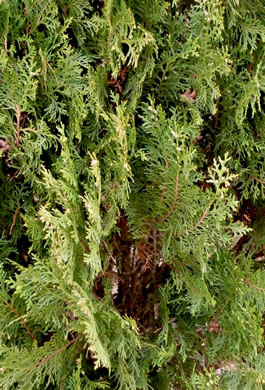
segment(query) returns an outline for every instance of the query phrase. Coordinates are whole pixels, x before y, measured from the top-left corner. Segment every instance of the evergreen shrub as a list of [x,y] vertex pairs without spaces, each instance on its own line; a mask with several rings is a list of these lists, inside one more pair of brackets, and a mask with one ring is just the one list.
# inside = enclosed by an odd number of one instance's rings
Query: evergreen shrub
[[265,190],[265,0],[0,0],[0,226],[0,389],[5,390],[68,390],[87,389],[154,390],[197,389],[252,390],[265,388],[264,322],[265,302]]

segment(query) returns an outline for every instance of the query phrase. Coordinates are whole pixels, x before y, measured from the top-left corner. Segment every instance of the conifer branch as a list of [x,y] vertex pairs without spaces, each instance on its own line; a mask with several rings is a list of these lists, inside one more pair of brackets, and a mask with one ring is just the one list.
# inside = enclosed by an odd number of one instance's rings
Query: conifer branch
[[[163,189],[160,200],[161,204],[162,203],[164,199],[166,190],[166,185]],[[166,157],[164,157],[164,158],[166,169],[168,169],[168,162]]]
[[253,177],[253,179],[257,181],[259,183],[265,185],[265,180],[260,179],[257,177]]
[[180,262],[178,262],[178,265],[180,265],[183,271],[178,270],[176,266],[171,264],[171,266],[174,271],[182,280],[189,288],[190,290],[194,292],[194,294],[200,295],[200,291],[196,290],[196,288],[190,283],[188,278],[185,277],[185,267],[187,267],[187,264],[184,264],[184,265]]
[[244,279],[243,283],[248,286],[252,288],[257,289],[259,291],[265,292],[265,288],[263,288],[258,286],[254,283],[253,283],[248,279]]
[[82,334],[79,334],[77,337],[70,341],[65,345],[59,348],[59,349],[55,351],[51,354],[45,357],[36,364],[30,367],[29,369],[31,369],[37,366],[41,366],[46,363],[53,358],[63,351],[67,349],[70,346],[79,340],[82,336]]
[[40,22],[42,17],[45,10],[48,6],[50,4],[51,0],[48,0],[45,5],[41,11],[36,23],[37,24],[35,24],[33,29],[34,29],[38,26]]
[[15,143],[17,147],[19,146],[20,136],[20,122],[21,114],[20,109],[17,103],[16,105],[16,131],[17,129],[16,134],[16,139]]
[[170,216],[174,210],[175,208],[178,196],[178,189],[179,179],[179,175],[176,176],[176,181],[175,190],[174,199],[170,209],[166,215],[158,220],[159,223],[165,222]]
[[51,66],[46,59],[45,61],[49,68],[52,72],[55,78],[57,85],[58,85],[59,81],[58,83],[58,79],[55,73],[55,72]]
[[85,252],[89,254],[90,252],[90,250],[84,239],[79,235],[79,239]]
[[212,205],[212,203],[211,201],[208,207],[207,207],[199,221],[197,222],[193,228],[189,229],[187,233],[189,234],[191,233],[199,227],[206,217]]
[[65,380],[69,374],[70,373],[68,373],[64,375],[61,380],[60,386],[60,390],[63,390]]
[[25,320],[24,319],[16,310],[9,302],[3,299],[2,300],[3,302],[10,310],[20,321],[26,332],[33,340],[36,340],[36,338],[35,336],[27,325]]
[[[173,202],[171,207],[168,213],[163,217],[159,218],[157,222],[160,223],[161,223],[167,220],[172,213],[175,207],[177,201],[178,193],[178,189],[179,177],[177,174],[176,178],[175,193]],[[165,187],[162,192],[160,201],[161,203],[163,202],[166,190],[166,187]],[[168,162],[166,157],[164,157],[165,165],[165,166],[168,171]]]

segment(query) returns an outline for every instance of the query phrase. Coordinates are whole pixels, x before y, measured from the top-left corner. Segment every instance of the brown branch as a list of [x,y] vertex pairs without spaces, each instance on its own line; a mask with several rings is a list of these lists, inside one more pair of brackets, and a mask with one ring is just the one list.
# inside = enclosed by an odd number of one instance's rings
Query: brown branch
[[166,169],[168,169],[168,162],[166,157],[164,157],[164,158]]
[[89,254],[90,254],[91,251],[90,250],[88,246],[82,237],[81,238],[79,234],[79,239],[85,252]]
[[67,373],[62,377],[60,385],[60,390],[63,390],[64,383],[66,378],[69,374],[70,373]]
[[8,51],[7,42],[7,37],[4,37],[4,49],[6,55]]
[[20,134],[20,122],[21,114],[19,106],[16,103],[16,121],[17,119],[16,126],[16,139],[15,143],[17,147],[19,146]]
[[47,90],[46,73],[47,75],[46,61],[43,55],[40,53],[42,65],[42,68],[43,82],[45,90]]
[[82,337],[82,334],[79,334],[77,337],[70,341],[65,345],[64,345],[57,350],[55,351],[51,354],[45,357],[36,364],[30,367],[30,369],[34,368],[36,366],[41,366],[46,363],[51,359],[53,358],[66,349],[71,345],[77,341]]
[[116,265],[116,261],[111,252],[109,248],[104,240],[102,240],[103,243],[110,257],[113,261]]
[[9,182],[12,182],[15,177],[19,171],[19,169],[17,169],[12,175],[8,174],[8,178]]
[[30,29],[30,24],[28,15],[29,11],[27,5],[25,5],[25,11],[26,21],[25,32],[28,37]]
[[176,205],[178,194],[179,175],[177,175],[176,178],[175,193],[173,202],[170,209],[167,214],[163,217],[159,219],[158,218],[158,223],[161,223],[165,221],[169,218],[173,211]]
[[67,14],[68,10],[67,6],[64,1],[65,0],[61,0],[63,13],[65,18],[67,18]]
[[33,12],[31,11],[36,10],[37,7],[41,5],[42,2],[43,4],[43,1],[41,0],[39,1],[37,1],[35,5],[34,5],[30,8],[28,9],[28,13]]
[[248,64],[248,69],[249,73],[252,73],[253,69],[253,64],[251,63]]
[[58,85],[59,83],[59,82],[54,70],[53,69],[50,65],[47,60],[46,61],[45,59],[46,63],[52,72],[54,76],[57,83]]
[[[164,199],[166,190],[166,185],[163,190],[161,195],[160,202],[162,203]],[[168,162],[166,157],[164,157],[164,158],[166,169],[168,169]]]
[[15,314],[15,315],[20,321],[25,330],[30,337],[34,340],[36,340],[36,338],[32,332],[27,325],[25,320],[24,319],[16,310],[9,302],[2,299],[3,303],[9,308],[11,312]]
[[11,237],[13,230],[14,227],[16,223],[17,217],[19,210],[20,207],[18,206],[13,217],[13,219],[12,224],[10,228],[9,235]]
[[189,229],[187,233],[189,234],[190,233],[197,229],[201,224],[206,217],[212,205],[212,203],[211,201],[208,207],[207,207],[202,216],[200,219],[192,229]]
[[216,112],[214,117],[215,119],[214,128],[217,129],[219,121],[219,103],[217,103],[216,106]]
[[254,179],[261,184],[265,185],[265,181],[260,179],[257,177],[253,177],[253,179]]
[[41,11],[36,23],[34,26],[32,30],[33,30],[38,26],[40,22],[44,12],[48,6],[51,1],[52,0],[48,0],[47,2]]
[[243,283],[249,287],[256,289],[259,291],[265,292],[265,289],[261,287],[260,287],[253,283],[248,279],[244,279]]

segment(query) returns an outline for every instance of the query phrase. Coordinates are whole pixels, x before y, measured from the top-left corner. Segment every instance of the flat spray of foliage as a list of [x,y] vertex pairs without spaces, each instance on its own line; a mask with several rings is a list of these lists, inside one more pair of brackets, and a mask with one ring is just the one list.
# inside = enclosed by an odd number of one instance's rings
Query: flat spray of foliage
[[265,1],[259,0],[0,0],[0,225],[0,390],[7,390],[85,390],[112,389],[122,390],[263,389],[265,382],[264,328],[265,294],[264,250],[265,246]]

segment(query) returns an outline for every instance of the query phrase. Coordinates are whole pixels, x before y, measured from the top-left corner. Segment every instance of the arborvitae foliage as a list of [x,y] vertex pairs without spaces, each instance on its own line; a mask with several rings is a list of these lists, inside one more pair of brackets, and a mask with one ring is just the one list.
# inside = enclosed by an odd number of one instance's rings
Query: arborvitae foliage
[[161,390],[172,389],[263,389],[265,382],[264,328],[265,296],[264,250],[265,246],[265,113],[265,4],[264,0],[14,0],[0,0],[0,204],[1,246],[0,281],[0,388],[4,390],[79,389]]

